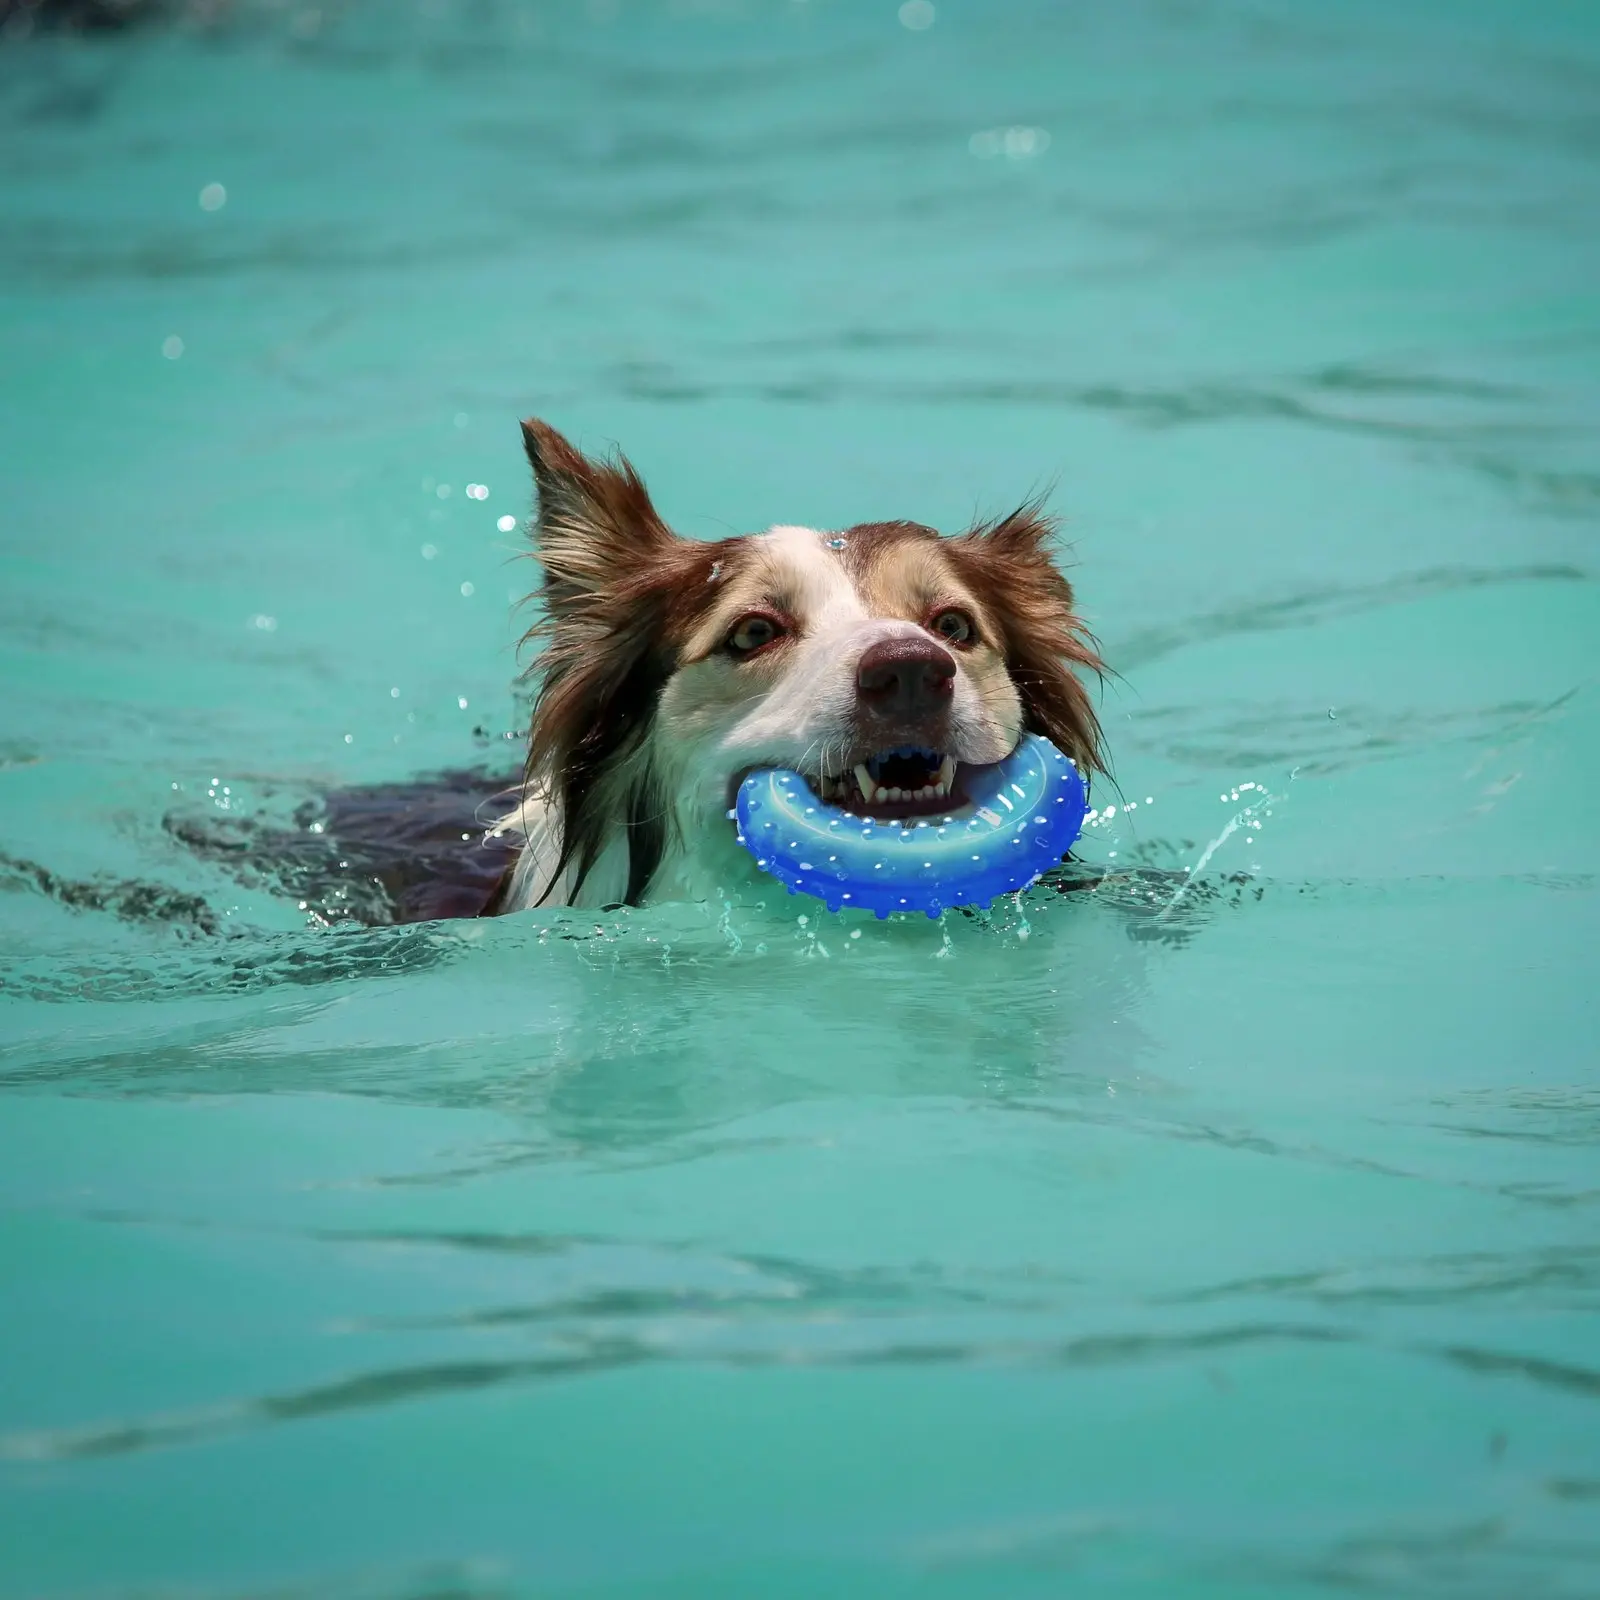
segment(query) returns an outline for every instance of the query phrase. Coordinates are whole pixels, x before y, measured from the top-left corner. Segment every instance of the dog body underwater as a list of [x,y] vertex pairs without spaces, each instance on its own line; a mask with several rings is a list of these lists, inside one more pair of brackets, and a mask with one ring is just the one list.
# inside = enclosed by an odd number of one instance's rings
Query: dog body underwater
[[1050,549],[1055,527],[1034,504],[951,537],[909,521],[870,522],[834,531],[791,525],[713,542],[684,539],[666,527],[629,462],[588,458],[544,422],[522,425],[538,498],[532,533],[544,616],[528,637],[544,645],[531,670],[536,692],[521,803],[491,831],[518,847],[487,911],[705,898],[758,876],[728,817],[740,780],[753,769],[778,766],[803,773],[824,803],[891,820],[946,811],[961,802],[964,771],[1005,759],[1026,731],[1042,734],[1089,774],[1102,768],[1099,726],[1080,673],[1099,674],[1102,664]]

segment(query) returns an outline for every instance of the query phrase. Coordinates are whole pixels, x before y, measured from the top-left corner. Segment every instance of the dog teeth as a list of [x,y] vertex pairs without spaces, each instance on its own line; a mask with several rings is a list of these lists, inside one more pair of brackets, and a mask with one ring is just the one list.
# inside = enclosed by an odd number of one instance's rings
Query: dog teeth
[[[851,770],[862,802],[869,804],[946,798],[951,792],[957,767],[957,761],[948,755],[940,759],[938,767],[918,788],[883,785],[871,774],[869,762],[858,763]],[[844,800],[850,795],[846,774],[834,779],[822,775],[820,782],[822,798]],[[922,751],[896,752],[892,755],[907,754],[931,757],[933,753]]]

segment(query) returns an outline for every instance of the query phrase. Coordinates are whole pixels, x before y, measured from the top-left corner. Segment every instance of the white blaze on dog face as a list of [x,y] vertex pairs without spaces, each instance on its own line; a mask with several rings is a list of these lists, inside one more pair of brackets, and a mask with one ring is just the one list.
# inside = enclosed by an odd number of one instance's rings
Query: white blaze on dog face
[[[993,763],[1011,752],[1022,732],[1022,705],[1006,666],[996,621],[962,578],[933,530],[887,523],[835,534],[789,525],[732,544],[717,579],[720,590],[680,652],[678,668],[662,691],[654,743],[661,760],[681,771],[698,799],[725,806],[729,780],[749,767],[773,765],[836,778],[860,762],[903,743],[927,744],[966,764]],[[895,718],[862,714],[857,673],[869,649],[894,638],[939,642],[955,663],[948,704],[898,725]],[[934,622],[952,615],[969,620],[970,636],[953,643],[930,631]]]

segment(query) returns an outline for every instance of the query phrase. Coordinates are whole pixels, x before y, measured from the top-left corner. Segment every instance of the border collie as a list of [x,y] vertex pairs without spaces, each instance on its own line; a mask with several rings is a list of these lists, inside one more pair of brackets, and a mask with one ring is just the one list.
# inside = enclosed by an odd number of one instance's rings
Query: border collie
[[545,422],[529,419],[522,429],[538,492],[533,551],[542,569],[543,618],[527,637],[544,645],[530,672],[536,691],[522,804],[498,825],[521,844],[488,910],[502,913],[539,905],[591,906],[726,894],[759,876],[735,838],[728,812],[743,776],[766,765],[801,771],[826,802],[883,819],[928,815],[960,802],[964,770],[1004,759],[1027,730],[1043,735],[1090,773],[1102,769],[1100,728],[1080,673],[1101,674],[1103,665],[1050,551],[1055,527],[1035,503],[951,537],[910,521],[867,522],[833,532],[789,525],[711,543],[681,538],[666,527],[629,462],[588,458]]

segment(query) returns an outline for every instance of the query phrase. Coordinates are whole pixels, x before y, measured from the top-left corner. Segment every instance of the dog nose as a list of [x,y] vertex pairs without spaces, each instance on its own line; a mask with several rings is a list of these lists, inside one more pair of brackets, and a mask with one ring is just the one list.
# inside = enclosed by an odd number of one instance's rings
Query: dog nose
[[956,664],[951,654],[929,637],[898,636],[875,643],[861,656],[857,672],[857,696],[861,704],[880,716],[912,717],[942,708],[952,695]]

